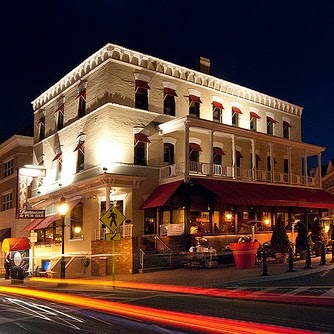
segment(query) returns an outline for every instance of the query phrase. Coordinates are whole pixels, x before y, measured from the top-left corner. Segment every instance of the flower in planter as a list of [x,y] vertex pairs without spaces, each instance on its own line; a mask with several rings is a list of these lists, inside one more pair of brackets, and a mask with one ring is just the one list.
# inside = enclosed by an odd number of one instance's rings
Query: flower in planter
[[258,241],[249,236],[242,236],[238,239],[238,243],[253,242]]

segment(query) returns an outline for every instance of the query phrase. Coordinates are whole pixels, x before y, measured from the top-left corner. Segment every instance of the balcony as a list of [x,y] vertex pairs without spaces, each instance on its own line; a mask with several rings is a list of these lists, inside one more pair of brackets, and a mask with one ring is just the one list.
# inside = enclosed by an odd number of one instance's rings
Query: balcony
[[207,163],[189,161],[189,170],[186,176],[186,163],[184,162],[167,166],[160,168],[159,176],[160,180],[170,179],[181,176],[196,177],[203,177],[210,176],[211,178],[224,179],[232,179],[249,182],[270,183],[281,184],[319,188],[321,187],[319,178],[309,176],[276,172],[272,172],[264,170],[255,170],[244,168],[222,165],[218,165]]

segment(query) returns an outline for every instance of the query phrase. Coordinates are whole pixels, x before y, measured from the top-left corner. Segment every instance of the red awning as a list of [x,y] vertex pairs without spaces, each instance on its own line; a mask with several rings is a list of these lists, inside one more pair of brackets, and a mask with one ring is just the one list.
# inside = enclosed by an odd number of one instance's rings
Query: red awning
[[19,238],[7,238],[3,240],[2,245],[2,250],[3,252],[16,251],[21,251],[30,249],[30,242],[28,238],[26,237],[23,237]]
[[283,127],[286,128],[284,127],[289,127],[290,129],[291,126],[289,122],[285,121],[283,121]]
[[239,114],[243,114],[241,110],[238,108],[234,106],[233,105],[232,110],[233,112]]
[[224,109],[223,105],[222,104],[222,103],[215,101],[213,101],[212,104],[214,107],[215,108]]
[[176,97],[178,96],[175,90],[170,88],[165,87],[164,90],[164,94],[166,95],[170,95]]
[[267,121],[275,124],[278,123],[276,120],[269,116],[267,116]]
[[236,156],[237,158],[241,158],[242,160],[243,156],[241,152],[237,150],[236,152]]
[[225,155],[224,151],[220,148],[218,147],[213,147],[213,153],[216,155]]
[[199,145],[195,143],[189,143],[190,152],[191,151],[196,151],[201,152],[202,150],[200,146],[201,145]]
[[202,101],[201,101],[199,96],[193,95],[189,95],[189,99],[191,102],[202,103]]
[[145,81],[139,80],[135,80],[135,90],[137,91],[138,89],[142,89],[149,90],[150,88],[147,82]]
[[55,113],[60,112],[63,114],[64,114],[64,103],[59,106],[58,107],[55,112]]
[[57,160],[61,157],[62,153],[62,151],[59,151],[53,159],[52,161],[56,161]]
[[144,134],[140,133],[136,133],[138,134],[135,134],[134,139],[135,137],[135,146],[138,142],[147,143],[151,143],[151,142],[148,137]]
[[86,89],[84,89],[80,91],[76,98],[80,98],[81,96],[85,101],[86,99]]
[[140,209],[144,209],[158,207],[163,206],[167,201],[175,192],[178,188],[183,182],[182,180],[171,183],[160,185],[155,189],[152,193],[144,202],[141,206]]
[[262,160],[258,154],[256,154],[256,161],[261,162]]
[[83,152],[82,148],[84,144],[84,142],[80,142],[80,144],[79,142],[73,152],[75,152],[79,150],[81,150]]
[[250,112],[250,116],[254,118],[259,119],[261,118],[258,114],[254,112]]
[[[58,213],[48,216],[44,219],[36,219],[34,220],[23,229],[23,231],[30,231],[30,230],[46,228],[53,222],[61,219],[61,215]],[[68,212],[69,212],[83,199],[81,198],[71,201],[68,202]]]
[[324,190],[320,189],[301,188],[295,187],[273,185],[250,183],[231,181],[227,181],[207,179],[196,179],[198,183],[215,193],[219,196],[222,203],[230,205],[246,205],[269,206],[293,206],[307,208],[324,208],[322,209],[334,208],[334,196]]

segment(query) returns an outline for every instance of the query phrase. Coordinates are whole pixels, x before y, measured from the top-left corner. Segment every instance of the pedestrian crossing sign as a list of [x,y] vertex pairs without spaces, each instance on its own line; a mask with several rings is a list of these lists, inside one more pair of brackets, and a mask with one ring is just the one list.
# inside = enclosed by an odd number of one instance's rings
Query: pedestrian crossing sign
[[101,216],[100,220],[112,233],[116,233],[117,228],[122,224],[126,217],[114,206],[112,206]]
[[120,241],[121,239],[121,233],[117,232],[113,233],[107,233],[106,236],[106,240],[109,241]]

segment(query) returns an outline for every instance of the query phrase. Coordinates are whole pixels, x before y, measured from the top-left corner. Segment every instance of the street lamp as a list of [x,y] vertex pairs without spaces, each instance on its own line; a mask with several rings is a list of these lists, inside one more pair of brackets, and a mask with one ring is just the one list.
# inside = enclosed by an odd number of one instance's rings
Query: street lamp
[[66,264],[65,259],[64,253],[65,254],[65,228],[65,217],[68,211],[68,205],[64,197],[62,196],[58,205],[57,208],[58,213],[61,215],[62,237],[62,251],[61,249],[62,255],[60,264],[61,268],[60,278],[64,279],[65,277],[65,268]]

